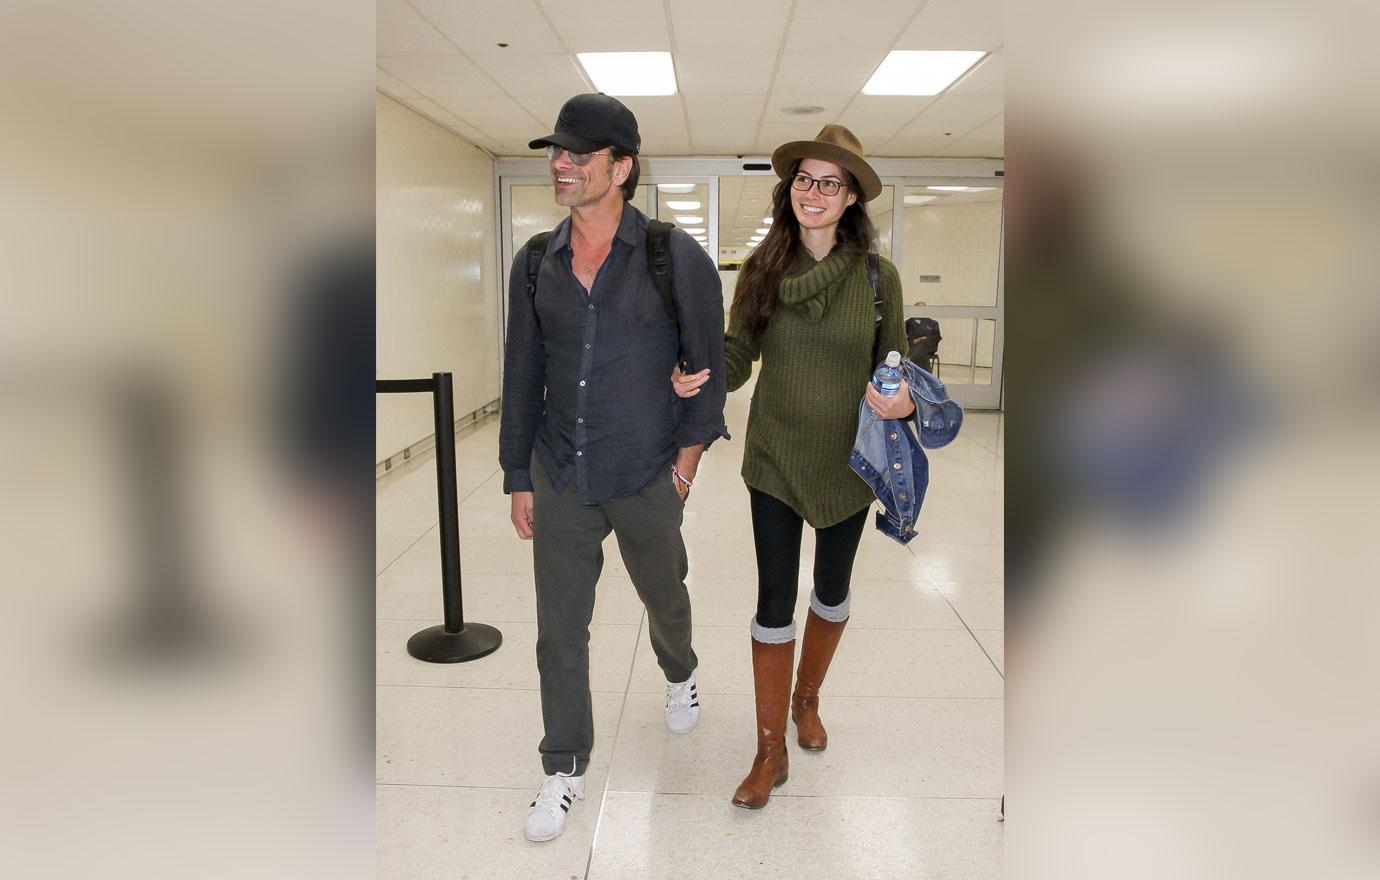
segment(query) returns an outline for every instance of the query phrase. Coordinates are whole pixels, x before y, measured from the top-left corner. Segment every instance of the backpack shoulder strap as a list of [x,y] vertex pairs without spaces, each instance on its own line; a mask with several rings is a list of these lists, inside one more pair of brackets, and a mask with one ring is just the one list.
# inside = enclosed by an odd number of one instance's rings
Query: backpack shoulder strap
[[525,244],[527,281],[526,288],[529,297],[534,299],[537,288],[537,281],[549,238],[551,233],[549,231],[536,234]]
[[879,362],[881,328],[883,323],[883,298],[880,279],[880,263],[879,254],[870,251],[867,255],[867,264],[869,280],[874,294],[874,343],[872,355],[872,367],[874,368]]
[[646,232],[646,243],[649,266],[654,283],[662,299],[665,310],[670,320],[679,322],[672,292],[672,269],[670,245],[670,233],[675,224],[649,219]]

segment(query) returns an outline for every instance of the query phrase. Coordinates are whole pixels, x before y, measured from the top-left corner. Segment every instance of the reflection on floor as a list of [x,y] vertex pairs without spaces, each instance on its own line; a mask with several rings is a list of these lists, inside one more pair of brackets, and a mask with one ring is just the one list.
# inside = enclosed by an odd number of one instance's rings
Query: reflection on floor
[[[1002,825],[997,821],[1002,782],[1003,607],[1002,586],[1003,424],[999,414],[970,413],[958,441],[931,454],[932,480],[916,540],[902,548],[868,527],[856,566],[851,621],[821,695],[830,748],[808,754],[791,745],[791,777],[761,812],[734,808],[729,800],[755,751],[748,626],[755,604],[755,570],[746,492],[738,475],[749,394],[730,395],[728,421],[735,439],[715,445],[704,461],[685,515],[702,715],[697,731],[677,737],[663,727],[664,685],[648,643],[644,615],[611,536],[590,638],[596,745],[588,773],[587,797],[572,810],[564,836],[540,845],[523,839],[522,818],[543,777],[536,748],[541,735],[530,546],[514,536],[497,466],[497,421],[481,427],[457,443],[465,613],[469,619],[501,628],[504,645],[488,658],[450,667],[413,661],[404,648],[410,633],[441,620],[434,471],[428,465],[387,481],[377,492],[378,875],[383,878],[586,878],[939,877],[978,880],[1002,876]],[[807,530],[798,621],[807,608],[812,537]]]

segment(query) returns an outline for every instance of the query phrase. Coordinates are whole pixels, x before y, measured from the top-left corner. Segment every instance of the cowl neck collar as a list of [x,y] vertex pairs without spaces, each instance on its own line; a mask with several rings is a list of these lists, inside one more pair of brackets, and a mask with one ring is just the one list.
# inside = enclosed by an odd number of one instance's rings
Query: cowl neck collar
[[858,258],[837,247],[822,260],[816,262],[807,250],[802,249],[801,256],[791,267],[792,274],[781,282],[778,294],[778,303],[783,306],[803,311],[808,319],[813,322],[820,320],[831,297],[842,286]]

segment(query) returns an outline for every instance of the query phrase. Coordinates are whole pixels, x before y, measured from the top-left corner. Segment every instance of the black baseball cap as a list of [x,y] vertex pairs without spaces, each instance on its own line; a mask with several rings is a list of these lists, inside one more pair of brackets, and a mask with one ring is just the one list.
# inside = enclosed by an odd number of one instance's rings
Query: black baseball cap
[[553,134],[529,142],[530,149],[554,145],[576,152],[594,152],[605,146],[613,146],[636,154],[640,148],[640,138],[636,118],[628,108],[616,99],[602,93],[579,94],[562,105]]

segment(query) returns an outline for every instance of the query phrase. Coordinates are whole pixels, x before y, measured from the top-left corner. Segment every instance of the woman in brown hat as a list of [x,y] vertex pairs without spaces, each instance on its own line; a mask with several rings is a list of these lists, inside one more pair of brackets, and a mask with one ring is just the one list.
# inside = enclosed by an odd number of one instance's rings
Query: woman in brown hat
[[[870,384],[875,352],[905,351],[900,277],[892,263],[879,258],[883,319],[878,331],[867,254],[875,249],[875,231],[864,204],[881,193],[882,185],[852,133],[840,125],[826,125],[814,140],[787,143],[774,152],[771,163],[781,181],[773,190],[773,223],[740,271],[725,340],[728,391],[736,390],[749,379],[755,359],[763,360],[749,416],[742,474],[749,491],[759,580],[757,609],[751,628],[758,745],[752,768],[733,796],[735,805],[756,809],[765,805],[773,788],[785,782],[789,771],[785,741],[788,702],[802,749],[824,750],[828,737],[818,715],[819,690],[849,615],[849,586],[853,561],[874,493],[850,470],[849,460],[857,429],[859,399],[865,394],[871,407],[885,418],[904,418],[915,410],[907,389],[885,398]],[[791,689],[801,538],[804,521],[816,530],[814,578],[794,693]],[[707,377],[708,371],[673,377],[679,395],[692,396]]]

